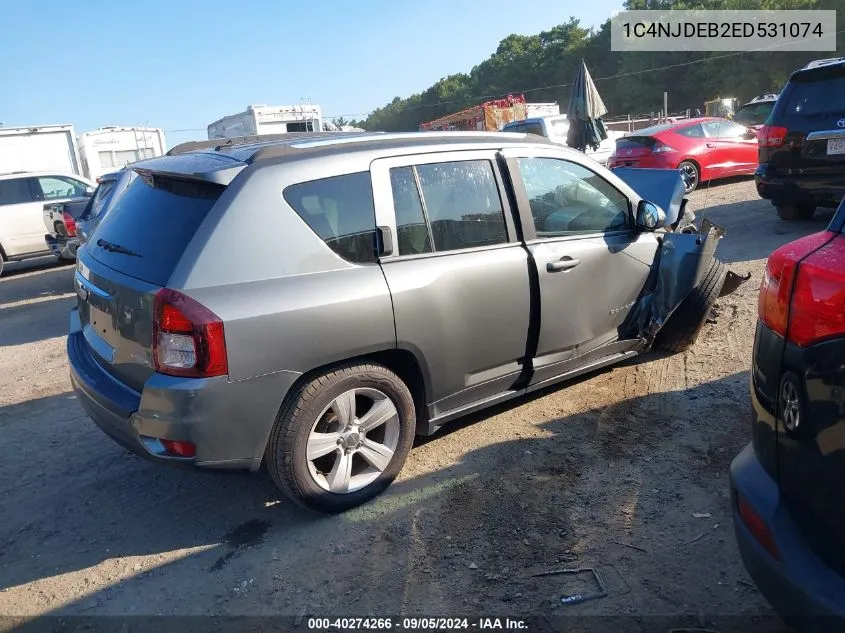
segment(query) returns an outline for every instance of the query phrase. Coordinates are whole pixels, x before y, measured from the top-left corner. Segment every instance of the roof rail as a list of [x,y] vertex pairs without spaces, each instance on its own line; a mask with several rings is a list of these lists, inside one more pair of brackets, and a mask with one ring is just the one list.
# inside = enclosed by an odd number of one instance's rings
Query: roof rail
[[815,60],[810,62],[801,69],[806,70],[845,62],[845,57],[839,57],[837,58],[831,58]]
[[307,138],[318,136],[339,135],[339,132],[289,132],[287,133],[250,135],[238,137],[214,139],[203,141],[189,141],[172,147],[165,155],[170,156],[177,155],[194,151],[211,149],[215,151],[235,146],[285,140],[293,140],[299,138]]

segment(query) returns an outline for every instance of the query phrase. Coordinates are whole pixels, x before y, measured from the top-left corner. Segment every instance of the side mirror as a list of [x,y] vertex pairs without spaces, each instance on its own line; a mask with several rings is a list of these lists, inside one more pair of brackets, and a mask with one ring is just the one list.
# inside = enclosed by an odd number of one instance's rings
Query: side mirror
[[756,139],[757,137],[757,131],[753,128],[748,128],[745,135],[745,138],[750,140],[752,139]]
[[95,187],[91,185],[88,185],[85,190],[87,195],[93,195],[93,194],[95,191]]
[[665,211],[657,205],[651,202],[642,199],[638,205],[636,223],[638,228],[649,231],[653,231],[663,227],[666,219]]

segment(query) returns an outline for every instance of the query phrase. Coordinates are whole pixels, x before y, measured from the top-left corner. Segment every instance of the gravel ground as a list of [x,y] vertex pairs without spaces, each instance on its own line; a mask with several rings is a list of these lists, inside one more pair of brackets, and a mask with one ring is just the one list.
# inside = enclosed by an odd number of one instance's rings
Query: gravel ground
[[[692,208],[728,229],[718,253],[738,273],[751,272],[754,279],[719,304],[716,322],[706,325],[693,349],[677,356],[642,358],[459,422],[434,437],[418,441],[399,480],[377,501],[338,517],[315,516],[293,507],[261,476],[194,472],[167,469],[128,454],[103,435],[85,416],[70,390],[64,347],[73,268],[42,261],[11,266],[0,282],[0,614],[11,616],[139,614],[312,615],[482,614],[499,615],[693,615],[706,622],[715,615],[767,616],[757,630],[783,631],[742,567],[732,532],[727,475],[730,460],[749,440],[748,382],[757,290],[766,256],[778,245],[825,227],[825,214],[809,222],[781,223],[768,203],[758,199],[749,179],[715,185],[692,195]],[[574,566],[598,568],[608,587],[607,598],[559,607],[561,595],[590,589],[584,575],[531,577],[532,573]]]

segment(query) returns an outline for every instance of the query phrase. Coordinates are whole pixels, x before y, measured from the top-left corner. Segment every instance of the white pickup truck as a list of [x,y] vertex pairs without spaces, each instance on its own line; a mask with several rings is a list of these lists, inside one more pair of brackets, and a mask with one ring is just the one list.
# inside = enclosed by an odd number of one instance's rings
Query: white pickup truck
[[[530,133],[545,137],[551,141],[565,146],[569,125],[569,121],[565,115],[551,115],[534,117],[508,123],[502,128],[502,132]],[[588,148],[584,154],[603,165],[607,164],[608,159],[615,149],[615,141],[625,133],[607,130],[608,136],[596,150]]]

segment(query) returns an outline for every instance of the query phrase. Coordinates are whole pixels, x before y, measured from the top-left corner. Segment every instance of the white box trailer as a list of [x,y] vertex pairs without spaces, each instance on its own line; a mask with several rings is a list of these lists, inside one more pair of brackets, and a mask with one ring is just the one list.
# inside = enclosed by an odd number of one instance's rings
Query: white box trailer
[[0,127],[0,174],[16,172],[50,172],[83,175],[82,166],[72,125],[49,125],[46,126]]
[[243,112],[223,117],[207,126],[208,140],[242,137],[254,135],[320,131],[324,130],[321,109],[318,105],[305,104],[301,105],[279,106],[251,105]]
[[122,169],[127,165],[136,161],[163,155],[167,149],[163,130],[158,128],[110,126],[101,128],[81,134],[77,139],[82,165],[86,176],[91,180],[95,180],[104,174]]

